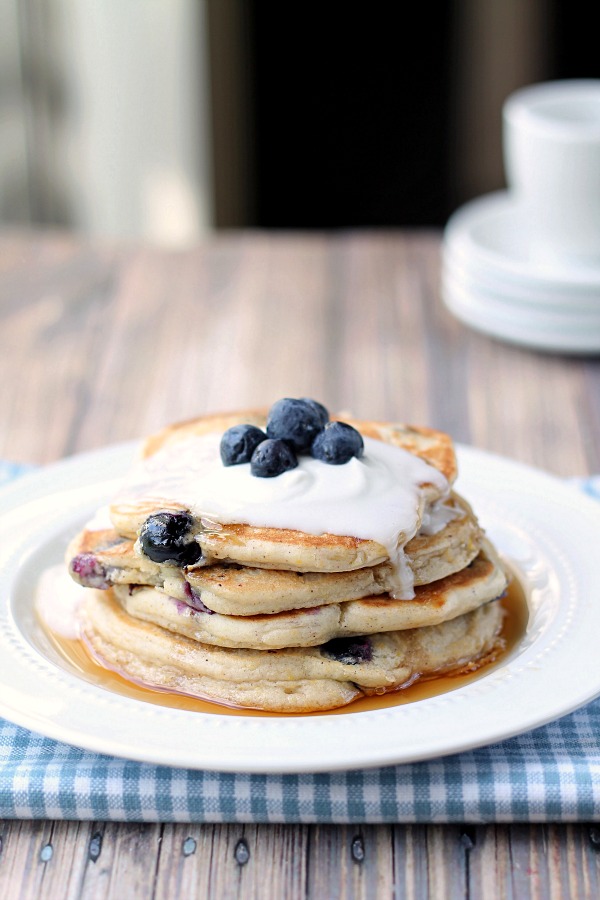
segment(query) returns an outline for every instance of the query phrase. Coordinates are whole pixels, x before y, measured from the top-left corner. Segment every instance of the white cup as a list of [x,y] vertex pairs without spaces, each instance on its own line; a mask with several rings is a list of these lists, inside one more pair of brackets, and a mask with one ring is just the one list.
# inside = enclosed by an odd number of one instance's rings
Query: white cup
[[508,187],[514,194],[529,232],[528,240],[536,256],[559,265],[568,262],[600,263],[600,79],[594,80],[567,80],[537,84],[518,90],[506,100],[503,109],[504,160]]

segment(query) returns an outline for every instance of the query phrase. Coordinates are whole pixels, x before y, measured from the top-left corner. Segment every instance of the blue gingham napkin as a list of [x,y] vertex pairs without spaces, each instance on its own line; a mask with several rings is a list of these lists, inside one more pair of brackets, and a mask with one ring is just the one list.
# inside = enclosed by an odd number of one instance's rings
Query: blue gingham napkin
[[[0,719],[0,818],[183,822],[396,823],[591,821],[600,819],[600,698],[576,712],[546,726],[498,744],[432,761],[360,771],[295,775],[247,775],[186,770],[134,762],[96,754],[45,738]],[[600,499],[600,477],[573,480],[577,487]],[[19,474],[20,466],[0,462],[0,483]]]

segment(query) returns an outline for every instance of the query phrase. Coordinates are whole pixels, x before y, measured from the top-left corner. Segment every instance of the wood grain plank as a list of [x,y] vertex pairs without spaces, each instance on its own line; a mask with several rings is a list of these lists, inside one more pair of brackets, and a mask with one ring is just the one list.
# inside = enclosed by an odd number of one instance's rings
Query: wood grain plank
[[[85,874],[81,881],[79,893],[73,895],[73,899],[102,897],[108,900],[120,900],[127,897],[153,897],[155,891],[156,871],[160,861],[164,826],[157,823],[142,824],[108,823],[104,826],[97,822],[95,829],[90,829],[85,842],[77,847],[77,852],[86,862]],[[102,836],[101,851],[95,860],[90,858],[90,843],[95,834]],[[48,895],[53,900],[58,893]]]
[[585,825],[559,825],[550,823],[541,825],[516,824],[473,828],[474,844],[469,854],[469,875],[468,894],[471,898],[518,900],[524,896],[538,899],[573,897],[590,899],[598,896],[600,867],[600,857],[590,838],[590,827]]
[[393,896],[393,851],[390,828],[386,826],[371,826],[358,824],[341,826],[327,825],[312,826],[309,836],[307,897],[314,898],[338,898],[342,900],[373,900],[373,898]]
[[178,896],[211,896],[227,898],[305,897],[306,827],[296,826],[233,825],[177,826],[165,827],[156,881],[156,896],[167,898]]
[[79,851],[88,841],[89,823],[53,822],[14,822],[9,825],[4,822],[3,849],[0,858],[0,896],[16,900],[36,900],[40,897],[55,897],[74,898],[79,897],[86,863],[85,855]]
[[[97,250],[56,238],[38,246],[36,255],[23,240],[23,262],[14,268],[0,294],[3,334],[0,366],[1,454],[42,463],[68,453],[142,435],[173,420],[205,412],[271,401],[281,395],[317,394],[333,407],[382,418],[391,417],[444,428],[461,440],[567,475],[587,472],[589,459],[600,465],[597,437],[600,431],[598,376],[591,363],[521,350],[475,334],[452,318],[439,301],[439,242],[433,234],[405,241],[397,236],[277,237],[250,234],[240,238],[219,238],[188,253],[169,253],[134,247],[126,254],[107,249]],[[16,239],[11,258],[20,258]]]
[[589,825],[422,826],[356,826],[139,825],[121,823],[25,822],[0,823],[0,895],[10,900],[98,898],[200,896],[228,898],[336,898],[468,898],[475,900],[570,897],[586,900],[600,895],[600,856]]
[[[393,860],[394,896],[395,900],[402,898],[409,900],[425,900],[432,896],[429,873],[428,847],[428,826],[394,826],[393,831]],[[446,835],[455,835],[455,828],[447,829]]]

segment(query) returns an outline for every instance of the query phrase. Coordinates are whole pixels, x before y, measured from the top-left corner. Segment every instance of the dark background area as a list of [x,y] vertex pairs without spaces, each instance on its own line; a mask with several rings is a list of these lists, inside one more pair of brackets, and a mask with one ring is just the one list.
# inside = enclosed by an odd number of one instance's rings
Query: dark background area
[[[340,4],[312,3],[296,7],[297,15],[290,15],[290,5],[259,0],[247,3],[248,78],[252,128],[253,225],[270,228],[301,228],[441,226],[461,199],[454,184],[451,152],[456,115],[456,74],[460,61],[456,37],[460,0],[399,6],[395,4],[345,5],[342,16]],[[600,77],[597,31],[590,20],[591,5],[553,0],[545,4],[543,80],[578,77]]]
[[[436,15],[436,30],[429,29],[427,5],[412,14],[410,32],[400,29],[396,4],[381,5],[368,15],[352,3],[346,16],[320,18],[317,28],[312,16],[302,16],[292,22],[284,5],[252,3],[251,30],[254,52],[257,206],[258,224],[267,226],[332,227],[343,225],[395,225],[399,218],[417,224],[436,221],[448,206],[447,186],[440,183],[448,134],[447,74],[451,63],[451,4],[442,4]],[[426,50],[418,46],[425,31],[430,32]]]

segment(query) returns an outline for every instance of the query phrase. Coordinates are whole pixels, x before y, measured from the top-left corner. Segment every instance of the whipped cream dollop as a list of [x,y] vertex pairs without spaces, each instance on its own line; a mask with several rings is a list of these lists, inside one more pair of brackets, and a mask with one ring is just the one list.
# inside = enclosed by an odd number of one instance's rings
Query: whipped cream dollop
[[135,464],[115,500],[115,504],[154,500],[159,508],[168,508],[169,503],[186,507],[196,519],[223,524],[241,523],[253,526],[296,530],[314,535],[331,534],[375,541],[385,548],[398,573],[396,596],[413,597],[412,576],[405,561],[403,547],[420,529],[425,506],[424,485],[432,485],[437,495],[443,499],[449,495],[449,483],[443,474],[420,458],[398,447],[366,437],[364,455],[341,465],[330,465],[306,455],[299,456],[299,466],[270,479],[251,475],[249,463],[226,467],[222,463],[219,450],[221,434],[210,433],[165,446],[152,456]]

